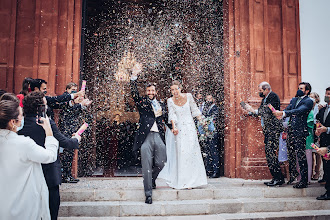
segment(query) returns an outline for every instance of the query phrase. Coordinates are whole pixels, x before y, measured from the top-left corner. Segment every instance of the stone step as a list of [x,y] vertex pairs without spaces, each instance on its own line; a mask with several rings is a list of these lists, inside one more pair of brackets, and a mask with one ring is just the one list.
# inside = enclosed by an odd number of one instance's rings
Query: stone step
[[234,199],[212,200],[193,200],[171,201],[155,201],[150,205],[143,202],[135,201],[109,201],[87,202],[62,202],[60,209],[59,216],[64,217],[103,217],[142,216],[173,216],[196,215],[209,215],[237,213],[246,214],[250,213],[275,212],[286,212],[310,210],[330,210],[330,201],[319,201],[314,198],[316,197],[306,197],[302,198],[246,198]]
[[258,220],[297,220],[295,219],[304,220],[325,220],[330,219],[330,210],[303,210],[305,211],[277,212],[269,212],[247,213],[221,214],[213,215],[199,215],[177,216],[145,216],[135,217],[137,216],[131,217],[61,217],[57,220],[115,220],[119,219],[126,220],[186,220],[197,220],[201,219],[206,220],[239,220],[237,219],[245,220],[249,220],[253,219]]
[[[311,187],[304,189],[295,189],[290,186],[283,187],[245,187],[239,188],[231,187],[233,188],[212,189],[208,188],[204,189],[180,190],[170,189],[159,189],[153,190],[153,200],[158,201],[192,200],[211,199],[227,199],[250,198],[252,197],[257,198],[281,198],[304,197],[316,197],[324,193],[325,191],[323,187]],[[106,201],[144,201],[145,197],[143,189],[135,189],[137,190],[129,189],[125,190],[121,189],[116,190],[112,189],[105,190],[101,189],[97,189],[93,190],[81,190],[61,191],[61,201],[65,202],[66,201]]]
[[[217,180],[210,180],[208,185],[204,187],[190,190],[177,190],[167,187],[165,181],[157,180],[157,189],[153,191],[153,201],[160,201],[193,200],[198,200],[207,199],[211,200],[249,198],[281,198],[304,197],[317,197],[325,192],[324,187],[317,183],[312,183],[307,189],[295,189],[290,185],[284,185],[280,187],[266,187],[263,183],[263,181],[254,181],[231,179],[221,178]],[[61,189],[61,202],[77,202],[88,201],[92,202],[97,201],[144,201],[145,198],[143,189],[142,178],[129,178],[125,179],[89,180],[84,180],[76,184],[62,184]]]

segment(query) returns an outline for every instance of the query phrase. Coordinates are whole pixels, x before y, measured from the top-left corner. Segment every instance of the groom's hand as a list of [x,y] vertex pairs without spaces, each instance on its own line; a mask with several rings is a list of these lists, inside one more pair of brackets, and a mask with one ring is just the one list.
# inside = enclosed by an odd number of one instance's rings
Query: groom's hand
[[172,131],[173,134],[176,135],[179,133],[178,129],[177,128],[173,128]]
[[131,79],[132,78],[137,78],[138,76],[141,72],[143,67],[142,64],[138,63],[135,63],[135,64],[132,69]]

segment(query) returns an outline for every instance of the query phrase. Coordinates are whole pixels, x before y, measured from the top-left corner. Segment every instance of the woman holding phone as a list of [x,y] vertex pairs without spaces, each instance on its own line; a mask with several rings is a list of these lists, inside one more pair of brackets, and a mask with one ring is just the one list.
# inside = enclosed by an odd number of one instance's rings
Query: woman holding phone
[[50,215],[48,201],[48,191],[41,165],[41,163],[51,163],[55,161],[57,157],[58,141],[54,138],[50,123],[48,118],[41,118],[43,124],[37,124],[44,129],[46,135],[45,148],[38,145],[30,138],[17,134],[17,128],[20,127],[23,116],[22,108],[19,105],[19,101],[5,100],[0,100],[0,171],[1,175],[0,182],[0,187],[2,191],[0,199],[0,219],[9,219],[13,220],[28,219],[50,219]]

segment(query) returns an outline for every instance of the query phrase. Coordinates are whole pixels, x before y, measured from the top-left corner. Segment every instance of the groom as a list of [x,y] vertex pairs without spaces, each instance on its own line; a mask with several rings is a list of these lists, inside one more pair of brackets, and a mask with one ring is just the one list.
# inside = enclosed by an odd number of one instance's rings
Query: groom
[[137,87],[136,80],[138,76],[136,72],[133,71],[130,82],[132,96],[139,111],[140,117],[138,130],[135,138],[133,150],[136,154],[140,148],[141,150],[141,158],[144,189],[146,198],[145,203],[152,204],[152,189],[156,188],[155,182],[158,175],[164,166],[166,159],[165,132],[165,126],[164,122],[167,122],[166,104],[156,100],[157,91],[154,84],[147,84],[146,89],[146,96],[140,96]]

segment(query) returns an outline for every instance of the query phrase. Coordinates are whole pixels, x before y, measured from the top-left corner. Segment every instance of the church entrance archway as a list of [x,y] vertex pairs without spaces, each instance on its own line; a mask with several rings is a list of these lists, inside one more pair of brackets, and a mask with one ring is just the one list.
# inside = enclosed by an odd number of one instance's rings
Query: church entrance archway
[[[215,1],[128,1],[106,1],[86,0],[85,23],[83,30],[83,61],[81,78],[87,80],[90,95],[94,101],[93,111],[96,119],[95,136],[95,150],[94,167],[97,171],[94,175],[113,176],[120,176],[139,175],[140,160],[135,160],[132,153],[132,146],[139,115],[131,98],[129,83],[123,79],[128,77],[133,66],[137,63],[143,64],[143,69],[140,79],[140,93],[144,94],[144,85],[146,81],[157,83],[159,89],[158,98],[164,100],[170,97],[169,86],[173,79],[178,79],[182,81],[185,91],[196,95],[199,91],[204,95],[212,93],[221,109],[223,98],[222,35],[222,7],[221,2]],[[222,129],[222,119],[220,115],[218,130]],[[220,147],[218,151],[224,151]]]

